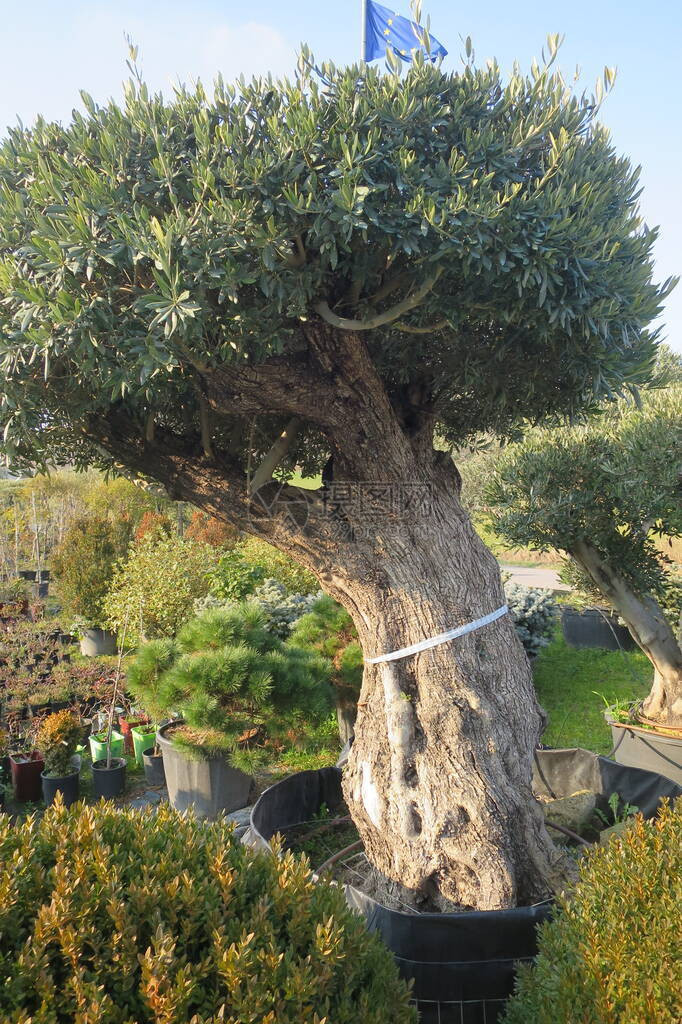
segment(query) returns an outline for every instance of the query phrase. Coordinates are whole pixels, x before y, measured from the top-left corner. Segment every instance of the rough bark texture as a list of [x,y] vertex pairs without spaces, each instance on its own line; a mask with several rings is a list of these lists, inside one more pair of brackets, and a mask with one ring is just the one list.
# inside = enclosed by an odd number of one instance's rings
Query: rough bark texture
[[682,651],[674,632],[657,602],[651,596],[639,596],[631,588],[588,542],[580,542],[570,551],[624,621],[637,644],[648,657],[654,668],[654,678],[651,691],[643,705],[643,713],[649,719],[665,726],[682,728]]
[[[459,501],[459,476],[449,456],[432,449],[437,402],[425,381],[389,396],[359,335],[312,323],[305,325],[305,351],[294,361],[278,361],[237,371],[201,369],[208,403],[245,414],[275,411],[305,419],[324,435],[332,455],[333,475],[319,492],[267,483],[252,499],[247,495],[243,467],[213,447],[209,454],[157,425],[153,440],[143,438],[115,415],[90,423],[90,434],[128,466],[162,481],[173,497],[189,501],[264,538],[313,570],[326,591],[343,603],[354,619],[366,656],[388,652],[468,622],[498,608],[504,601],[498,564],[478,538]],[[502,908],[544,897],[556,880],[559,859],[531,793],[532,759],[542,725],[528,663],[508,615],[479,631],[403,661],[366,668],[352,753],[343,786],[370,860],[385,877],[401,885],[403,897],[425,908]]]

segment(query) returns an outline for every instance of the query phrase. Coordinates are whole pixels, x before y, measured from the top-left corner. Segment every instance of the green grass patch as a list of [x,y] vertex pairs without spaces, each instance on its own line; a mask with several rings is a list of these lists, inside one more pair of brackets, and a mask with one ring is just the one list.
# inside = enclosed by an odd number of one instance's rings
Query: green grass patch
[[544,744],[559,747],[581,747],[602,754],[608,753],[612,747],[611,732],[603,718],[604,704],[603,695],[607,701],[640,699],[649,692],[653,675],[652,665],[642,652],[614,652],[598,649],[575,649],[567,646],[559,630],[555,640],[541,652],[534,665],[534,681],[539,701],[549,715],[549,724],[542,738]]

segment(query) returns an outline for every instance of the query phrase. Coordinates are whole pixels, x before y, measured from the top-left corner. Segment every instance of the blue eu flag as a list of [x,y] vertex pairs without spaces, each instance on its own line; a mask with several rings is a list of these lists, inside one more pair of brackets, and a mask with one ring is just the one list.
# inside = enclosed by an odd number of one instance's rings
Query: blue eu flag
[[447,51],[433,36],[429,35],[430,50],[427,55],[423,40],[423,28],[416,23],[371,0],[368,0],[366,16],[366,38],[364,59],[368,62],[383,56],[389,46],[399,58],[407,62],[412,61],[412,50],[421,50],[431,61],[446,55]]

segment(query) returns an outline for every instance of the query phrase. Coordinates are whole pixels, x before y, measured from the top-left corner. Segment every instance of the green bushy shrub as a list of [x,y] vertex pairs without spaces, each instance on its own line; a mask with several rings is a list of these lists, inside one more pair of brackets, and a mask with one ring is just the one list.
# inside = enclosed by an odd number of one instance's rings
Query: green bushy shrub
[[104,603],[115,572],[116,563],[127,553],[132,537],[132,521],[124,518],[113,519],[103,516],[86,516],[75,520],[67,530],[61,543],[52,555],[51,564],[58,590],[59,599],[64,611],[88,626],[101,628],[105,623]]
[[362,682],[363,670],[363,656],[361,647],[357,639],[357,632],[350,616],[340,604],[327,595],[323,595],[315,602],[310,611],[298,620],[291,634],[291,642],[302,648],[315,650],[329,660],[333,666],[331,680],[335,693],[336,704],[340,707],[350,707],[357,703]]
[[675,807],[665,806],[655,820],[643,821],[640,816],[620,837],[592,850],[582,862],[576,891],[560,900],[560,909],[554,919],[541,927],[539,938],[539,954],[535,966],[520,969],[515,997],[509,1002],[503,1024],[646,1024],[678,1024],[682,1017],[682,960],[680,956],[680,907],[682,903],[682,800]]
[[142,640],[175,635],[180,626],[193,615],[193,601],[209,592],[207,575],[216,563],[216,551],[208,545],[174,535],[166,536],[152,531],[133,544],[128,557],[117,566],[109,591],[103,603],[107,624],[120,635],[127,621],[126,636],[130,644],[138,643]]
[[226,821],[201,822],[161,805],[153,814],[101,806],[51,807],[42,818],[31,817],[13,826],[5,816],[0,824],[0,1019],[7,1024],[148,1024],[252,1024],[333,1024],[415,1024],[416,1018],[389,952],[347,907],[339,889],[311,881],[307,862],[289,854],[280,858],[256,852],[236,841]]
[[280,583],[292,594],[316,594],[321,587],[315,575],[292,559],[292,558],[266,542],[254,537],[248,537],[239,546],[244,558],[249,564],[262,568],[263,572],[263,579],[274,579]]
[[558,604],[548,591],[507,582],[505,586],[505,598],[518,636],[528,655],[537,655],[542,648],[548,645],[551,640],[558,614]]
[[[310,723],[321,721],[331,706],[328,682],[330,664],[316,653],[283,642],[267,629],[264,613],[254,604],[244,603],[209,609],[184,625],[173,644],[158,640],[142,647],[128,671],[127,686],[144,708],[158,719],[180,711],[188,729],[173,733],[173,740],[193,752],[208,756],[220,752],[229,753],[234,764],[249,769],[268,755],[262,741],[284,735],[301,715]],[[242,737],[255,732],[255,744],[244,743]]]

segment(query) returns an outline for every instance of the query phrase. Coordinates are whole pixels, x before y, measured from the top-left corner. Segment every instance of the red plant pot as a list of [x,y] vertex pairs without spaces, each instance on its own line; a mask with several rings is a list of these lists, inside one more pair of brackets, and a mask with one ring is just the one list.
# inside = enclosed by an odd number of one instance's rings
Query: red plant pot
[[44,768],[44,761],[42,757],[36,750],[29,755],[10,755],[10,764],[13,788],[16,799],[21,802],[36,802],[42,798],[42,785],[41,774]]
[[131,729],[138,726],[149,724],[150,720],[147,716],[140,716],[136,718],[128,720],[124,715],[120,715],[118,720],[119,722],[120,730],[124,737],[124,751],[134,756],[134,744]]

